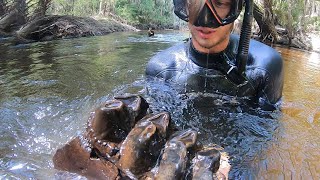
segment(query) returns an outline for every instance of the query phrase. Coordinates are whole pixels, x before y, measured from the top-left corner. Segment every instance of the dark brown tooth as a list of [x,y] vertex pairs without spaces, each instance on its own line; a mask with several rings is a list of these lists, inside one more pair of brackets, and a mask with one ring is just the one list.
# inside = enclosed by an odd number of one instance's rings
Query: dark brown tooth
[[138,95],[126,94],[124,95],[115,97],[115,99],[122,101],[128,109],[131,119],[127,122],[125,123],[129,124],[130,128],[133,128],[137,121],[143,118],[147,113],[148,107],[149,109],[149,104],[147,103],[145,99]]
[[170,117],[169,113],[165,112],[161,112],[161,113],[156,114],[152,116],[147,116],[139,121],[138,123],[137,121],[137,125],[142,124],[148,122],[152,122],[155,126],[156,124],[157,129],[163,137],[166,137],[167,131],[167,129],[169,125],[170,121]]
[[206,147],[201,150],[202,151],[197,152],[197,153],[192,162],[193,164],[193,178],[191,178],[195,180],[206,179],[214,179],[215,175],[215,174],[218,170],[220,165],[220,159],[221,155],[219,150],[214,147]]
[[[154,166],[149,163],[155,163],[166,140],[165,136],[169,120],[169,115],[164,113],[147,120],[146,124],[140,126],[134,127],[137,122],[147,114],[149,106],[145,99],[138,95],[126,95],[115,97],[115,99],[108,101],[103,105],[91,113],[86,124],[86,131],[83,136],[73,140],[63,148],[56,154],[54,159],[56,164],[65,170],[78,173],[90,177],[98,177],[99,180],[106,171],[108,173],[107,178],[116,179],[120,170],[115,165],[119,161],[120,157],[129,159],[133,164],[132,169],[130,166],[130,161],[127,169],[136,173],[136,169],[145,168],[140,172],[145,172],[149,170]],[[134,152],[139,152],[139,155],[127,155],[127,153],[120,155],[120,147],[136,149]],[[131,140],[125,147],[123,141],[126,139]],[[61,161],[72,158],[66,162]],[[149,160],[146,156],[152,156]],[[131,157],[136,160],[130,160]],[[143,159],[148,159],[148,162]],[[130,135],[131,131],[133,135]]]
[[195,144],[197,137],[197,132],[193,130],[189,129],[184,131],[180,131],[174,134],[172,138],[166,143],[162,156],[158,170],[155,174],[155,179],[158,180],[170,180],[183,179],[186,169],[188,148],[190,148]]
[[63,147],[58,149],[55,154],[53,158],[53,163],[55,168],[59,170],[72,172],[77,173],[83,176],[88,177],[88,179],[104,179],[107,177],[111,179],[116,179],[118,175],[118,169],[115,165],[108,161],[102,159],[98,159],[92,160],[90,157],[90,152],[87,151],[87,149],[81,146],[80,138],[76,137]]
[[165,143],[166,139],[166,131],[169,124],[170,118],[167,113],[160,113],[155,115],[144,118],[139,121],[130,132],[125,140],[121,146],[120,151],[119,167],[121,167],[122,171],[126,172],[128,176],[132,177],[133,176],[138,176],[145,172],[149,171],[155,164]]

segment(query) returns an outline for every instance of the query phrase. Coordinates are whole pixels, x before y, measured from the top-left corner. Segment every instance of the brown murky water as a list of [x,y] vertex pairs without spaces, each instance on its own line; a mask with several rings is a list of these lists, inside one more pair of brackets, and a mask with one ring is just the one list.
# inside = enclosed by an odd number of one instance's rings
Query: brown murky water
[[[53,168],[52,157],[57,148],[63,145],[74,136],[83,132],[90,111],[123,89],[132,92],[139,92],[143,83],[145,66],[149,58],[155,53],[173,45],[181,42],[188,36],[179,32],[169,32],[157,33],[152,39],[141,33],[114,33],[106,36],[46,42],[15,46],[11,44],[5,39],[0,39],[0,179],[57,179],[57,171]],[[307,52],[290,49],[275,47],[283,56],[285,64],[285,82],[283,96],[282,112],[274,114],[251,114],[238,107],[230,110],[223,106],[214,104],[219,111],[215,112],[203,110],[197,112],[195,106],[202,103],[196,102],[186,108],[178,95],[172,93],[166,104],[156,104],[172,113],[174,117],[186,116],[184,120],[190,120],[185,124],[179,121],[175,122],[182,127],[189,125],[195,127],[207,140],[222,145],[232,158],[231,163],[233,167],[230,177],[237,179],[320,179],[320,78],[320,54]],[[169,92],[157,94],[163,101]],[[165,91],[165,86],[159,86]]]
[[283,115],[281,119],[281,129],[274,142],[268,149],[265,155],[264,163],[259,168],[259,177],[266,179],[320,179],[320,173],[320,123],[320,54],[315,53],[277,47],[276,49],[280,52],[285,62],[285,82],[283,94],[283,102],[282,109]]

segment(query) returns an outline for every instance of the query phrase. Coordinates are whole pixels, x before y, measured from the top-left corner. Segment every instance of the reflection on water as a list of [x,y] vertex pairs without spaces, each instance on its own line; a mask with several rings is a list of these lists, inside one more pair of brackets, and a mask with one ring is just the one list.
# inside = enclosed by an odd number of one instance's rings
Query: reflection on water
[[106,36],[55,41],[15,46],[9,44],[7,40],[2,38],[0,48],[0,121],[2,125],[0,129],[0,178],[19,179],[36,178],[34,179],[54,178],[56,173],[51,160],[56,149],[66,143],[72,137],[83,132],[90,111],[115,94],[120,94],[125,92],[140,93],[151,103],[151,107],[154,112],[166,110],[171,113],[173,121],[178,128],[184,128],[191,127],[199,131],[199,141],[204,144],[215,143],[225,147],[224,151],[229,153],[232,166],[231,177],[237,179],[282,179],[286,178],[299,179],[319,179],[320,173],[319,156],[320,140],[320,103],[317,99],[320,95],[320,54],[304,52],[277,47],[285,61],[285,84],[284,88],[282,112],[276,112],[268,113],[252,107],[246,99],[240,99],[216,94],[192,93],[181,94],[168,84],[162,82],[150,80],[146,82],[144,78],[144,71],[147,60],[155,53],[184,40],[188,35],[175,32],[158,32],[154,37],[147,37],[143,31],[139,33],[114,33]]
[[280,121],[281,123],[281,128],[277,137],[272,141],[274,141],[266,151],[264,161],[259,167],[259,176],[269,179],[320,179],[320,166],[318,162],[320,158],[319,150],[320,146],[320,102],[318,98],[320,95],[320,85],[319,81],[320,77],[320,54],[293,50],[282,48],[277,48],[285,59],[285,84],[283,93],[284,101],[282,108],[283,115]]

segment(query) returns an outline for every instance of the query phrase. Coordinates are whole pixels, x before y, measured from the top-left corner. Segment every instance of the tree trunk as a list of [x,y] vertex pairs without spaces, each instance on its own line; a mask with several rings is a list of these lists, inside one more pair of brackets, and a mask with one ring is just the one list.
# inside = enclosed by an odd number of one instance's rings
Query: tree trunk
[[[16,33],[19,38],[30,39],[35,39],[31,36],[40,37],[42,37],[38,34],[41,34],[42,31],[44,31],[54,24],[54,23],[57,19],[57,17],[53,16],[49,17],[40,18],[36,20],[34,20],[28,23],[22,28],[16,32]],[[37,39],[35,40],[40,40],[38,39]]]
[[[44,17],[46,14],[47,10],[49,7],[51,3],[51,0],[39,0],[37,4],[36,3],[36,8],[32,14],[31,17],[28,18],[28,21],[31,21],[35,19]],[[30,7],[31,6],[27,7],[30,8]]]
[[4,0],[0,0],[0,17],[5,14],[6,10],[6,8]]
[[104,11],[105,14],[110,13],[115,13],[115,1],[113,0],[108,0],[108,1],[103,4],[105,4]]
[[293,27],[292,22],[293,24],[292,9],[292,5],[291,7],[292,0],[288,0],[288,10],[286,16],[287,16],[287,20],[288,20],[286,25],[286,29],[287,29],[288,33],[289,47],[292,43],[293,35]]
[[[271,40],[269,41],[276,42],[278,39],[278,35],[276,30],[275,27],[272,16],[269,15],[268,16],[264,16],[264,14],[257,4],[255,2],[254,7],[254,13],[253,11],[254,18],[257,22],[260,29],[259,36],[262,41],[264,41],[268,38]],[[271,13],[271,14],[273,13],[271,7],[265,11],[268,11],[268,14]]]
[[19,14],[23,15],[25,17],[27,11],[27,7],[26,0],[16,0],[14,6],[13,4],[13,9],[14,9],[18,10]]
[[74,9],[75,5],[74,7],[75,1],[76,0],[72,0],[72,8],[71,6],[72,13],[73,17],[74,15]]
[[52,0],[39,0],[38,8],[39,10],[39,14],[37,14],[41,17],[44,17],[46,14],[46,12],[50,4],[50,1]]
[[0,19],[0,30],[8,33],[13,31],[17,29],[22,25],[25,23],[24,18],[18,11],[18,10],[15,9],[13,10]]
[[103,10],[104,4],[104,0],[100,0],[99,7],[99,15],[104,15],[103,11],[104,12],[104,10]]

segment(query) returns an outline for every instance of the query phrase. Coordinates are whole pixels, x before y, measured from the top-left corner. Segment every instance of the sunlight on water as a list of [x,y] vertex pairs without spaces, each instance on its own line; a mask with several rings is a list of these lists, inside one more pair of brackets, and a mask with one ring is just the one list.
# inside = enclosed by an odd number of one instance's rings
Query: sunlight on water
[[308,63],[310,67],[314,67],[318,69],[320,68],[320,63],[319,58],[320,60],[320,54],[315,52],[311,52],[309,58],[307,58]]
[[281,127],[278,135],[266,152],[266,157],[265,161],[260,167],[260,171],[259,175],[265,179],[319,179],[320,166],[318,162],[320,157],[318,152],[320,145],[320,107],[320,101],[317,100],[320,95],[320,85],[318,81],[320,77],[320,68],[319,64],[320,58],[319,54],[300,51],[293,51],[282,48],[277,48],[282,54],[285,61],[285,73],[284,102],[282,108],[283,116],[281,119]]
[[133,33],[114,33],[107,36],[73,39],[14,46],[2,39],[0,69],[0,135],[0,179],[84,179],[76,174],[55,171],[53,167],[52,158],[56,150],[67,142],[73,137],[80,134],[84,131],[90,112],[107,100],[118,94],[127,92],[142,94],[150,104],[152,112],[169,111],[176,127],[183,129],[191,127],[199,132],[199,142],[203,144],[215,143],[223,147],[225,152],[229,154],[232,167],[230,177],[236,179],[320,179],[320,156],[318,152],[320,147],[320,90],[320,54],[277,47],[275,48],[283,55],[285,66],[285,84],[283,94],[282,112],[265,112],[256,108],[252,108],[248,100],[219,94],[205,93],[181,93],[169,84],[159,81],[145,81],[144,74],[144,69],[149,58],[156,53],[173,45],[184,41],[189,35],[171,31],[167,32],[156,32],[155,37],[147,37],[145,32]]
[[132,36],[128,38],[128,41],[131,42],[137,42],[150,43],[154,42],[159,43],[177,43],[181,42],[187,38],[188,38],[189,34],[187,32],[179,33],[179,31],[172,31],[172,32],[164,34],[157,34],[157,32],[154,36],[150,37],[144,36],[143,37],[139,36],[134,37]]
[[319,54],[320,50],[320,35],[318,34],[312,34],[308,35],[311,37],[311,42],[313,49],[314,50],[318,52]]
[[23,164],[18,164],[10,168],[9,170],[12,170],[10,171],[15,170],[22,169],[26,164],[27,163]]

